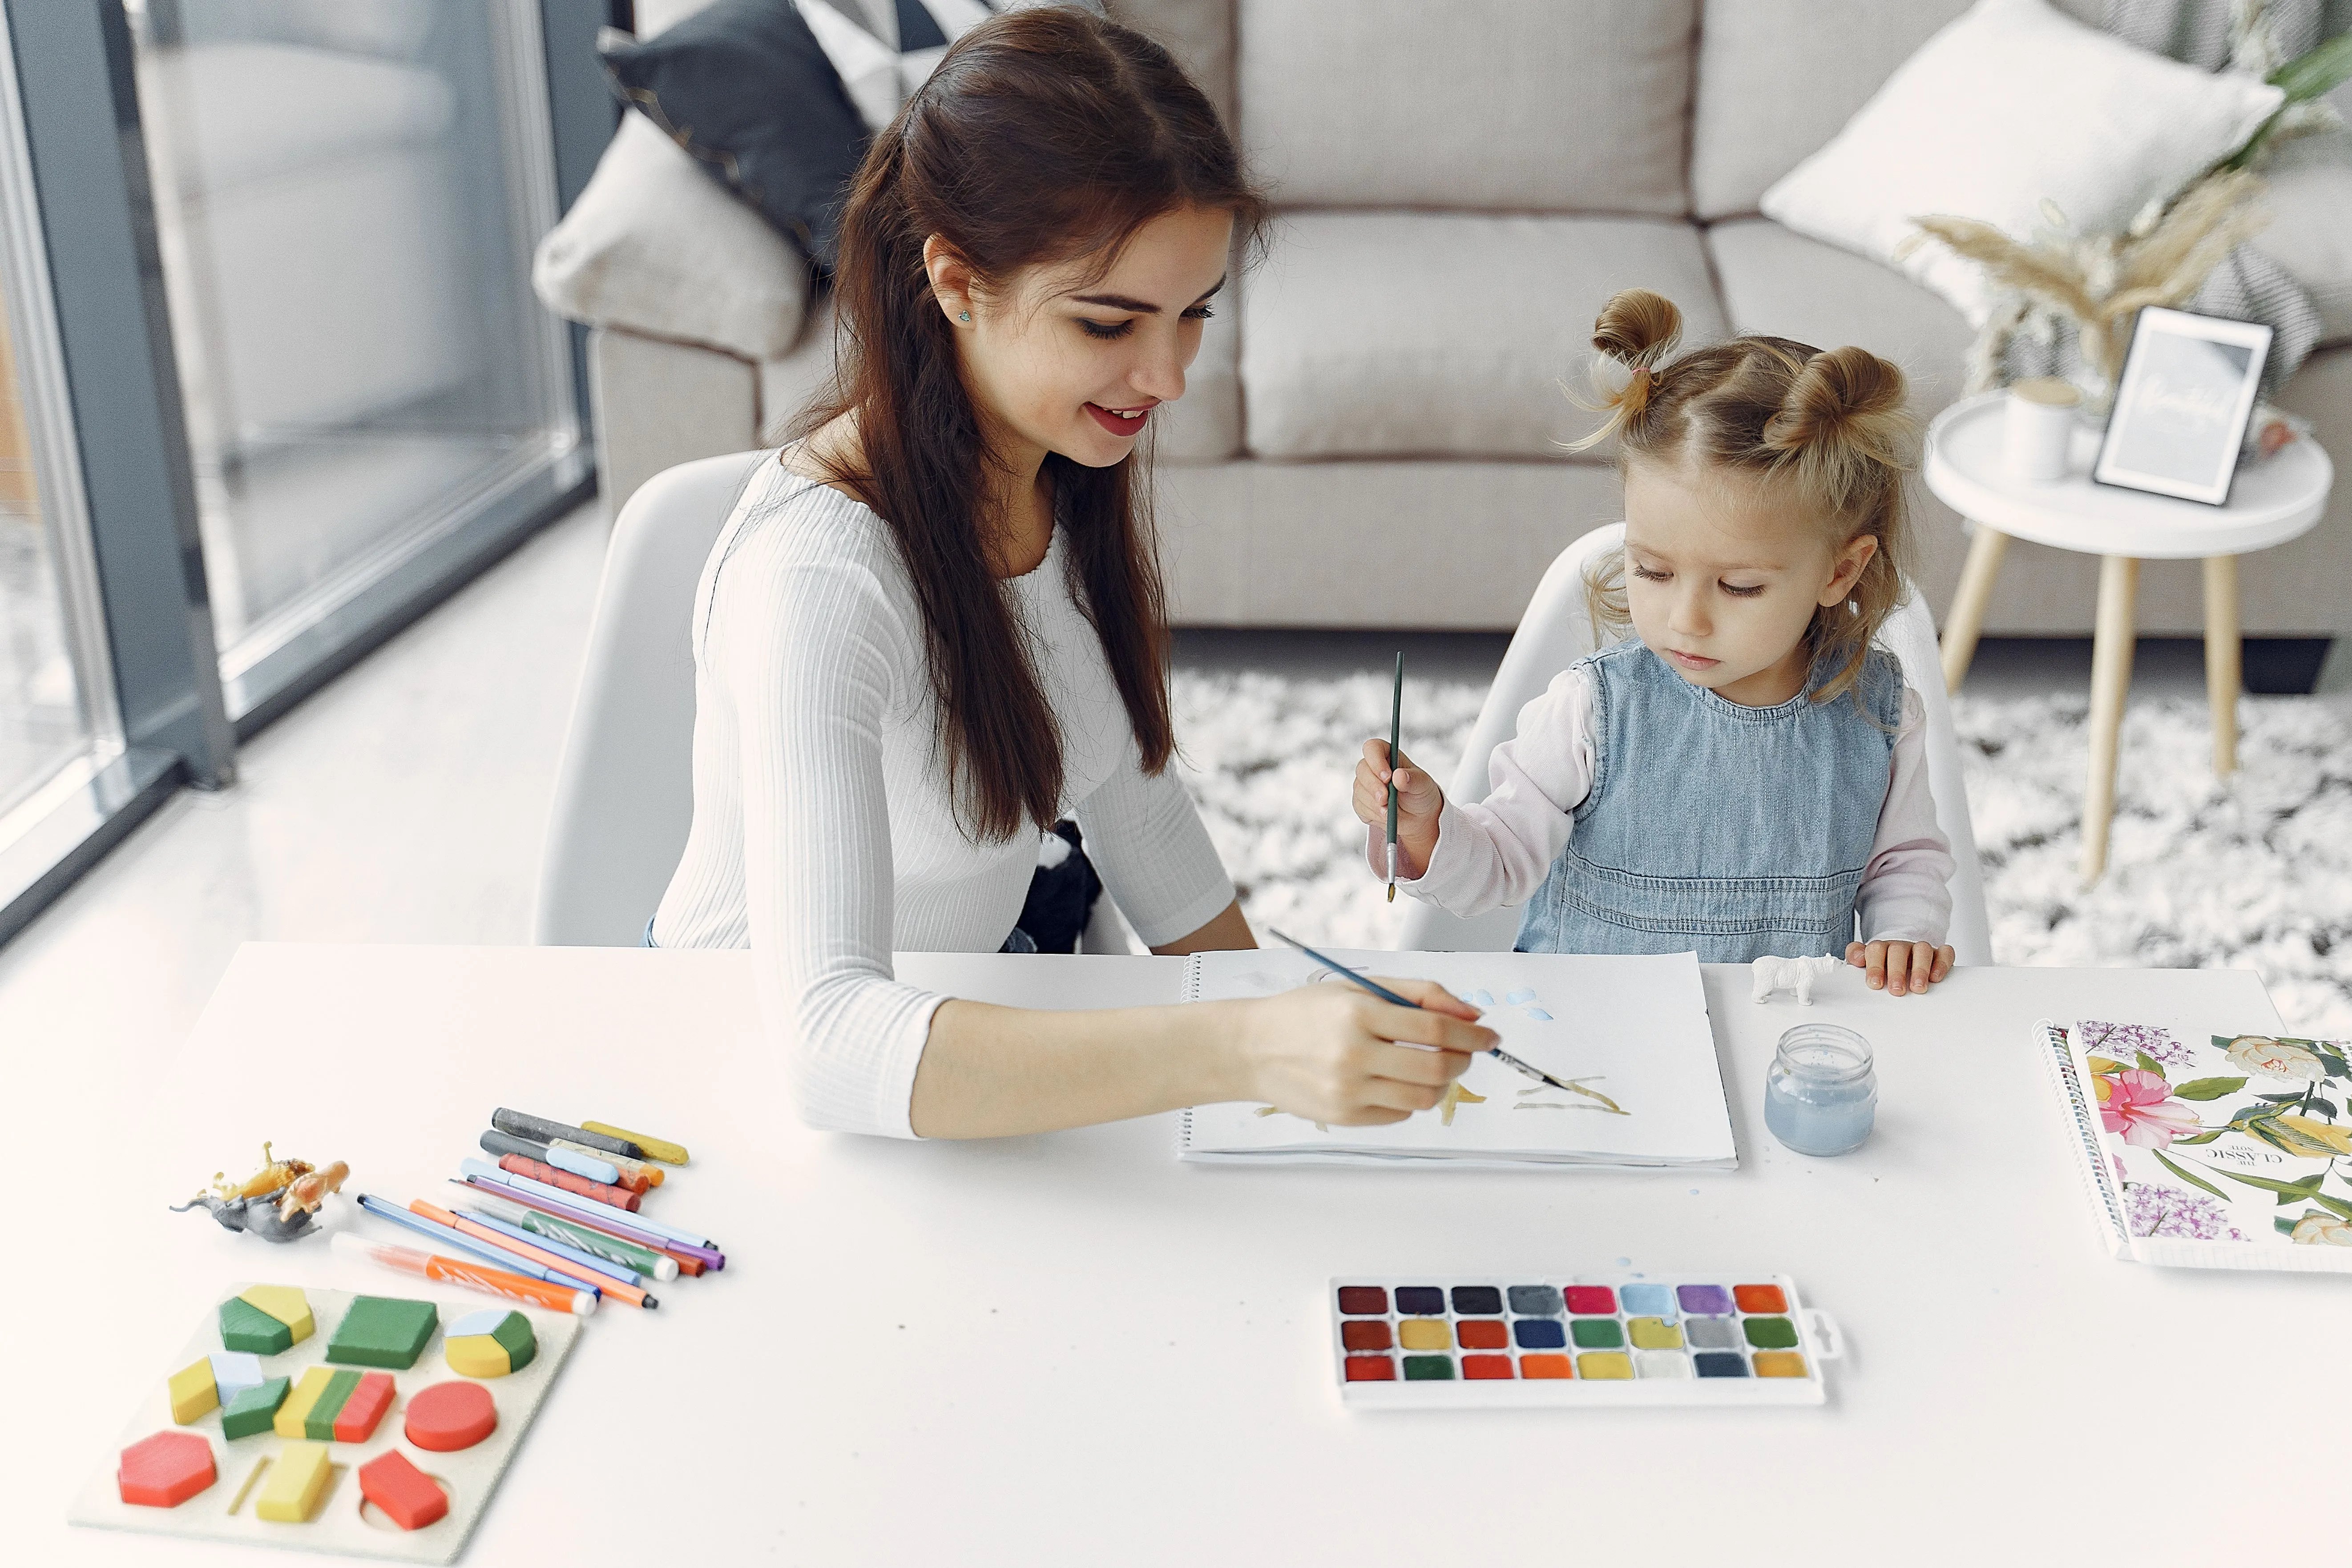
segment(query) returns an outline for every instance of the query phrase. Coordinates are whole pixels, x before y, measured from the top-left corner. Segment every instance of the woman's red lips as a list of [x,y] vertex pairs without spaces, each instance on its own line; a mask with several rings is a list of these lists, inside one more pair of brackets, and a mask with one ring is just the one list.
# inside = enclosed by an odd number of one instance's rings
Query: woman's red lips
[[1132,437],[1141,430],[1154,404],[1147,404],[1129,411],[1116,411],[1088,401],[1085,406],[1089,415],[1107,430],[1120,437]]

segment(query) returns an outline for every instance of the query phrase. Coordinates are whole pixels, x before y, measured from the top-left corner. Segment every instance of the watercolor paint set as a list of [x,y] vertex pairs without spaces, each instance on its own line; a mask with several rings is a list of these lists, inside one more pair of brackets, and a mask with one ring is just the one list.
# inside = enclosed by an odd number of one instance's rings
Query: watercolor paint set
[[1385,1408],[1556,1406],[1819,1405],[1826,1398],[1822,1363],[1840,1358],[1842,1339],[1832,1318],[1802,1305],[1793,1281],[1783,1275],[1588,1275],[1463,1278],[1356,1277],[1331,1281],[1334,1366],[1344,1403]]

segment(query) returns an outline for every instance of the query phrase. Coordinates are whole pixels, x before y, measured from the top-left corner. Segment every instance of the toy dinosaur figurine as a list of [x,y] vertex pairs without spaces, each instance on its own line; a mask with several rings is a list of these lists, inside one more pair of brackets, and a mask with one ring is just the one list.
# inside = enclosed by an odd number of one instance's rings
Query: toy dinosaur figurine
[[310,1233],[326,1196],[340,1190],[350,1171],[346,1163],[337,1162],[321,1170],[305,1161],[275,1159],[270,1142],[265,1142],[262,1168],[242,1183],[231,1184],[216,1171],[211,1191],[199,1193],[187,1203],[172,1208],[175,1214],[202,1205],[225,1229],[256,1235],[270,1242],[289,1242]]

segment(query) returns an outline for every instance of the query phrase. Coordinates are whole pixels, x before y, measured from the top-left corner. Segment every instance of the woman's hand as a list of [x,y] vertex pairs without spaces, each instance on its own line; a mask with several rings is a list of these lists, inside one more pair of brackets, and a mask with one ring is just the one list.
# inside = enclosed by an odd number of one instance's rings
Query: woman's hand
[[[1445,799],[1442,789],[1424,773],[1412,766],[1410,758],[1399,753],[1393,773],[1398,793],[1399,876],[1417,879],[1426,869],[1438,842],[1440,816]],[[1388,787],[1391,780],[1390,750],[1386,741],[1368,739],[1355,773],[1352,803],[1359,819],[1385,832]]]
[[1930,985],[1948,977],[1955,963],[1955,950],[1949,945],[1939,946],[1924,942],[1876,941],[1867,943],[1851,942],[1846,954],[1848,964],[1866,969],[1866,983],[1871,989],[1885,989],[1896,997],[1910,993],[1925,993]]
[[1381,978],[1381,984],[1422,1005],[1420,1008],[1399,1007],[1338,980],[1307,985],[1265,1000],[1234,1003],[1242,1094],[1309,1121],[1334,1125],[1391,1124],[1436,1105],[1449,1085],[1465,1071],[1473,1055],[1497,1044],[1497,1034],[1475,1023],[1479,1011],[1430,981]]

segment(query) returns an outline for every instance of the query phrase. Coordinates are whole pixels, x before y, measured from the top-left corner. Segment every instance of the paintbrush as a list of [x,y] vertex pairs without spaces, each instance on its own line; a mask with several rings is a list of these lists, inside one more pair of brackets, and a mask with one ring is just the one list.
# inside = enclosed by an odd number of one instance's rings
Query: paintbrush
[[[1307,957],[1378,997],[1398,1005],[1423,1010],[1420,1005],[1276,930],[1268,927],[1269,934],[1303,952]],[[1611,1098],[1570,1081],[1561,1080],[1496,1046],[1486,1052],[1506,1065],[1556,1089],[1592,1098],[1614,1114],[1627,1114]]]
[[1392,702],[1392,722],[1389,753],[1390,777],[1387,790],[1385,838],[1387,879],[1386,899],[1392,903],[1395,899],[1398,858],[1397,824],[1398,820],[1398,790],[1395,779],[1401,740],[1402,686],[1404,664],[1403,656],[1401,649],[1396,658]]

